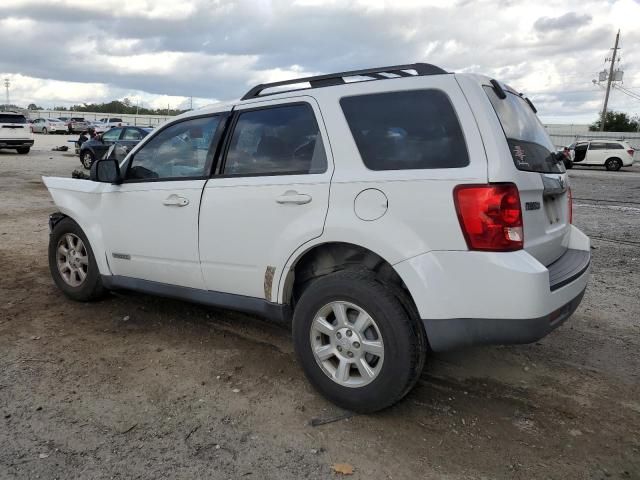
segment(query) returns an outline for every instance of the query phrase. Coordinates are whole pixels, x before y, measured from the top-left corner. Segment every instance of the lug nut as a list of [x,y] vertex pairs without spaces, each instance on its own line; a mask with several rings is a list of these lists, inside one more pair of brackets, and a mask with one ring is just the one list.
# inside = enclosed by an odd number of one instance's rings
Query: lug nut
[[342,337],[341,333],[339,331],[337,334],[336,332],[336,337],[339,339],[343,338]]
[[352,358],[354,356],[353,352],[349,351],[348,350],[347,355],[348,357]]
[[353,343],[353,347],[356,348],[360,348],[360,343],[356,341],[356,342]]
[[341,346],[337,346],[337,350],[340,352],[342,352],[342,347]]
[[352,336],[352,332],[351,330],[347,330],[346,334],[349,338],[350,337]]

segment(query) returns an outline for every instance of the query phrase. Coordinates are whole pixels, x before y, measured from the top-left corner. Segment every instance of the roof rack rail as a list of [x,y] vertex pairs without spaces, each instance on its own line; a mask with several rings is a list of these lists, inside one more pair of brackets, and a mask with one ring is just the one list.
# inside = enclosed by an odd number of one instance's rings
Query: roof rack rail
[[[345,77],[370,77],[370,80],[379,80],[402,77],[446,74],[449,73],[439,67],[425,63],[416,63],[412,64],[399,65],[341,72],[317,76],[299,78],[283,81],[261,84],[254,87],[245,94],[240,100],[245,100],[270,95],[284,93],[281,90],[270,93],[262,94],[263,90],[289,85],[293,85],[308,82],[311,86],[293,90],[301,90],[309,88],[320,88],[330,86],[346,84]],[[415,70],[416,74],[408,73]],[[395,76],[387,76],[382,74],[395,75]]]

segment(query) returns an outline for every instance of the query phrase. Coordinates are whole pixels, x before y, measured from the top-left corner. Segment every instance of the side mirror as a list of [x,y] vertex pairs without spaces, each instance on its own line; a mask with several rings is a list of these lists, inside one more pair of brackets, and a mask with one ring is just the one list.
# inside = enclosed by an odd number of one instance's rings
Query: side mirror
[[118,161],[115,159],[104,158],[94,162],[91,166],[90,173],[90,180],[97,182],[116,184],[122,183],[122,179]]

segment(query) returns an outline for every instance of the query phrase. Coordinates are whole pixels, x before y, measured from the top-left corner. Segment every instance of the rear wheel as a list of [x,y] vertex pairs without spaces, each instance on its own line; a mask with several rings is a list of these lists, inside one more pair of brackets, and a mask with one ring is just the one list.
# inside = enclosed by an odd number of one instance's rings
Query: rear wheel
[[607,170],[612,171],[618,171],[622,167],[622,163],[620,159],[616,158],[610,158],[605,162],[605,166]]
[[366,413],[386,408],[401,399],[414,386],[423,367],[426,355],[426,337],[420,321],[408,313],[390,288],[378,282],[372,272],[345,270],[322,277],[311,284],[302,294],[294,313],[293,334],[296,353],[308,379],[320,393],[339,406],[354,411]]
[[85,150],[80,153],[81,158],[81,162],[84,167],[85,168],[90,170],[91,166],[95,160],[95,157],[93,153],[89,150]]
[[102,297],[105,292],[92,249],[82,229],[70,218],[63,218],[54,228],[50,235],[48,255],[50,271],[54,281],[67,297],[78,301],[89,301]]
[[48,134],[47,128],[45,127],[44,126],[41,133],[45,135]]
[[30,147],[19,147],[16,149],[18,154],[28,154],[30,150]]

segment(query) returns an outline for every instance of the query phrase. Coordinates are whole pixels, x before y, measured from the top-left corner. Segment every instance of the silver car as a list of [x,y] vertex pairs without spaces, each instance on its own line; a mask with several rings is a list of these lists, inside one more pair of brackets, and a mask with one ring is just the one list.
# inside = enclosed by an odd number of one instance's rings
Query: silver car
[[67,127],[64,121],[56,118],[38,118],[33,121],[32,126],[34,133],[41,133],[45,134],[52,133],[61,133],[63,134],[67,133]]

